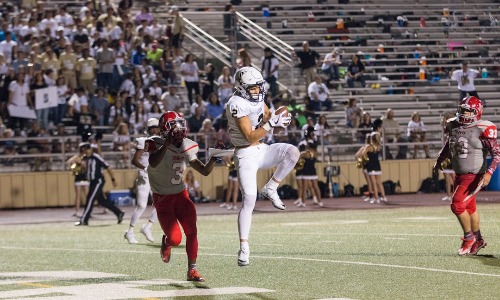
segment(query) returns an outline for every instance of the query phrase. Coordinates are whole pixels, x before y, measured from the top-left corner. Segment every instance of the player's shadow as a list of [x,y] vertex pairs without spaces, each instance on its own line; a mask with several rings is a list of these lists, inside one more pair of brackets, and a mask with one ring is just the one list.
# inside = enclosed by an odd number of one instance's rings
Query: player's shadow
[[479,254],[479,255],[472,256],[471,258],[479,260],[484,264],[490,266],[496,267],[500,267],[500,261],[499,257],[493,255],[487,254],[483,255]]
[[[137,245],[142,245],[154,248],[161,248],[161,244],[151,243],[140,243]],[[174,246],[173,249],[185,249],[185,245],[180,245],[178,246]]]

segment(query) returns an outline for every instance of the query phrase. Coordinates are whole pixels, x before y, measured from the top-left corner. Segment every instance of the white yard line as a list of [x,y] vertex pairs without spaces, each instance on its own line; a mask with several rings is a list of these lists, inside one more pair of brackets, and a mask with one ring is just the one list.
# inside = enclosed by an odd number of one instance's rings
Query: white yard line
[[[324,259],[290,257],[272,256],[264,256],[254,255],[251,257],[255,258],[277,260],[289,260],[315,262],[352,265],[367,266],[398,269],[407,269],[441,273],[460,274],[478,276],[500,278],[500,274],[480,273],[455,270],[451,270],[411,266],[398,265],[375,263],[355,261],[332,260]],[[153,254],[153,251],[144,251],[138,250],[134,251],[128,250],[104,249],[97,250],[95,249],[84,249],[62,248],[38,248],[32,247],[28,249],[24,247],[16,247],[0,246],[0,249],[10,250],[41,251],[63,251],[86,252],[108,252],[117,253],[121,252],[126,253],[140,253]],[[198,256],[237,257],[233,254],[208,253],[202,253]],[[156,250],[153,255],[157,255]]]

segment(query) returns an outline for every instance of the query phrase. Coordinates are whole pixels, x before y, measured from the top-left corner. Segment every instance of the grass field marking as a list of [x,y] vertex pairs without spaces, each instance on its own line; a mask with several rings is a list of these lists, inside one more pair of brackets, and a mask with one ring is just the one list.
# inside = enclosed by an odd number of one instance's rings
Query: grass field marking
[[24,286],[30,286],[44,288],[50,288],[54,287],[52,285],[48,285],[39,283],[23,282],[21,282],[17,284]]
[[369,222],[368,220],[331,220],[333,221],[313,222],[299,222],[301,221],[284,223],[280,224],[282,226],[293,226],[291,227],[300,226],[307,226],[311,225],[316,226],[328,226],[339,225],[360,224],[365,224]]
[[[412,233],[351,233],[351,232],[347,234],[349,235],[372,236],[414,236],[437,237],[456,237],[460,235],[454,234],[434,234]],[[346,232],[272,232],[256,231],[251,234],[278,235],[346,235]]]
[[389,240],[409,240],[406,238],[391,237],[384,237],[384,239]]
[[[252,255],[253,258],[287,260],[318,262],[355,265],[368,266],[402,269],[408,269],[435,272],[470,275],[490,277],[500,278],[500,274],[480,273],[455,270],[448,270],[413,266],[409,266],[385,264],[374,263],[353,261],[332,260],[307,258],[272,256],[264,256]],[[37,248],[33,247],[28,249],[31,251],[36,250],[41,251],[45,251],[49,250],[54,251],[65,251],[88,252],[110,252],[117,253],[121,252],[128,253],[144,253],[157,255],[156,250],[154,253],[151,251],[127,251],[112,249],[103,249],[99,250],[93,249],[82,249],[60,248]],[[234,254],[208,253],[199,253],[198,256],[211,256],[234,257]],[[24,247],[10,247],[0,246],[0,249],[23,250],[29,250]]]

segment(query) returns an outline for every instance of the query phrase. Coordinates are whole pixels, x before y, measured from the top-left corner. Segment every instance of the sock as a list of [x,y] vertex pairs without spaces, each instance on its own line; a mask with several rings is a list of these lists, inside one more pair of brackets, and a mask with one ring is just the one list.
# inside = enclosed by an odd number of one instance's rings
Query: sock
[[193,270],[196,269],[196,264],[190,264],[189,266],[189,270]]
[[464,233],[464,239],[466,240],[470,240],[474,239],[474,233],[471,231]]
[[240,249],[243,250],[248,251],[249,249],[249,243],[247,242],[240,242]]
[[317,202],[318,200],[316,196],[313,196],[313,201]]
[[129,226],[128,233],[133,233],[134,231],[134,226]]
[[151,220],[150,220],[145,224],[144,229],[149,230],[151,227],[153,223],[152,224]]
[[267,182],[266,187],[268,187],[268,188],[276,190],[278,188],[279,184],[279,183],[276,182],[272,179],[270,179],[268,183]]
[[477,230],[479,231],[473,232],[473,233],[476,238],[476,240],[481,240],[482,238],[480,230]]

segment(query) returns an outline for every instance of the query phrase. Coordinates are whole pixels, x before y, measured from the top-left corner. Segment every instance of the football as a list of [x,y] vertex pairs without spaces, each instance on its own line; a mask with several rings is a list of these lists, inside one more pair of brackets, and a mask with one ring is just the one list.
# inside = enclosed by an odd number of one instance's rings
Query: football
[[[290,115],[287,107],[285,106],[280,106],[274,113],[278,115],[281,114],[285,111],[286,111],[286,115]],[[280,127],[274,127],[273,130],[273,134],[278,134],[284,130],[284,128]]]

